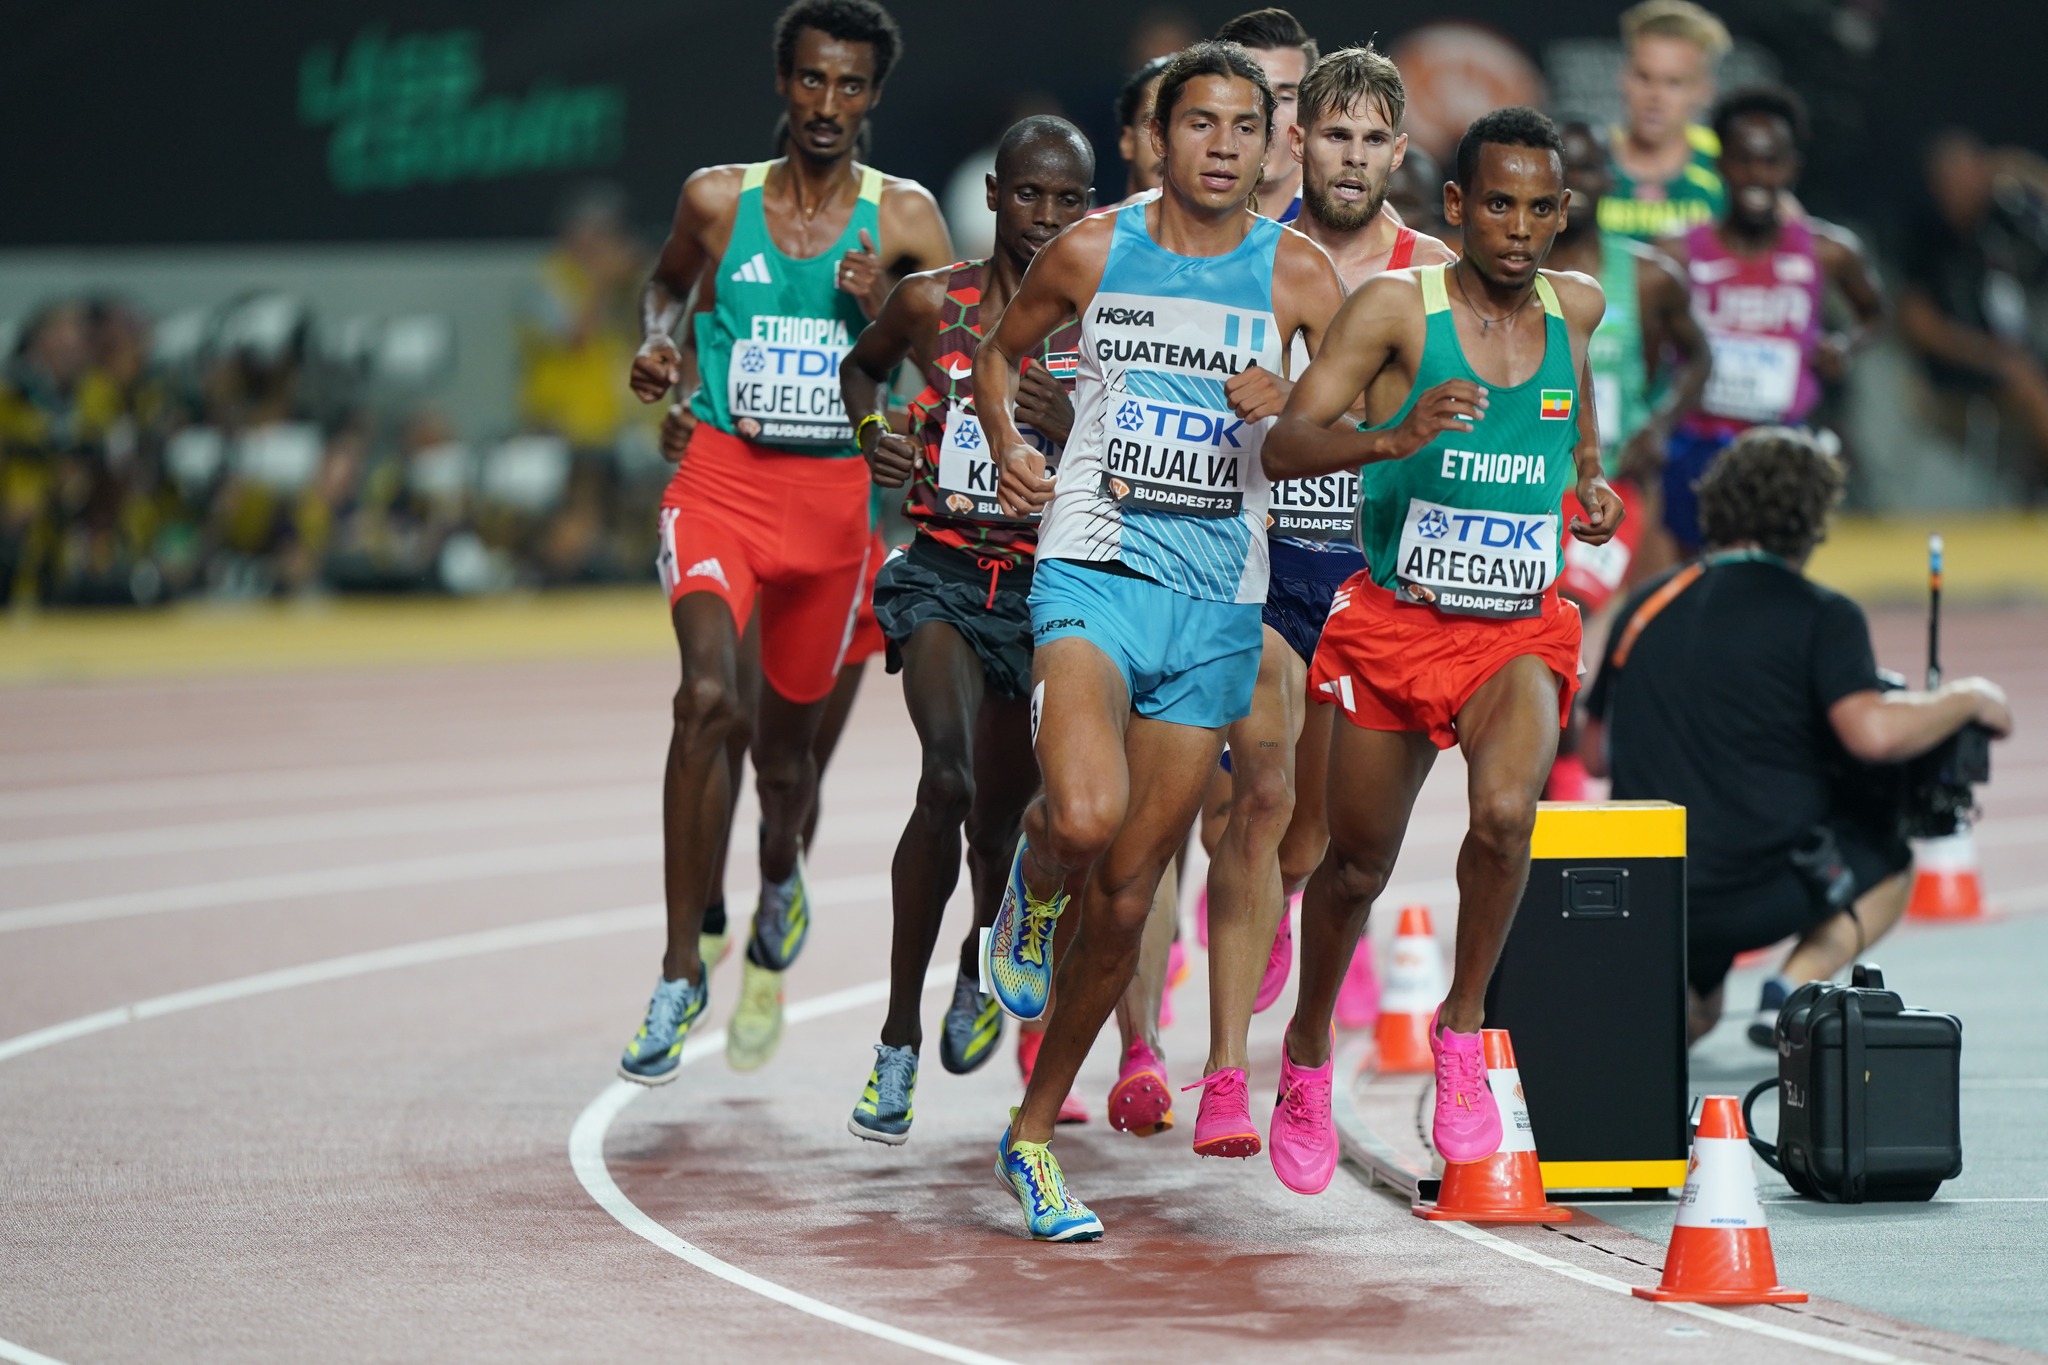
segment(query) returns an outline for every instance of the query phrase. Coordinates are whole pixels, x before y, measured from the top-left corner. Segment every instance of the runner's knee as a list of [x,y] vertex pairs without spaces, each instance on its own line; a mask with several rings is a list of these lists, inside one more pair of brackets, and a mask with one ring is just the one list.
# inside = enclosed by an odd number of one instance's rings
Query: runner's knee
[[1517,857],[1526,853],[1534,827],[1537,811],[1537,792],[1505,787],[1493,787],[1472,792],[1470,808],[1470,836],[1492,855],[1505,858]]
[[1347,909],[1368,908],[1383,892],[1390,876],[1394,859],[1391,851],[1385,856],[1370,854],[1341,854],[1333,847],[1317,870],[1335,886],[1340,901]]
[[968,763],[964,755],[930,747],[926,752],[917,794],[917,804],[931,821],[948,828],[956,828],[964,822],[972,806],[975,791],[974,780]]
[[678,733],[701,741],[723,743],[740,719],[740,708],[734,687],[726,680],[712,675],[702,675],[685,679],[676,692],[673,704],[673,720]]
[[1046,809],[1047,824],[1053,849],[1060,862],[1067,867],[1081,867],[1093,862],[1107,849],[1122,823],[1124,812],[1122,803],[1109,795],[1092,792],[1055,801],[1048,798]]
[[1233,771],[1233,793],[1232,820],[1245,832],[1262,843],[1277,846],[1293,814],[1294,796],[1285,769],[1278,763],[1245,764]]

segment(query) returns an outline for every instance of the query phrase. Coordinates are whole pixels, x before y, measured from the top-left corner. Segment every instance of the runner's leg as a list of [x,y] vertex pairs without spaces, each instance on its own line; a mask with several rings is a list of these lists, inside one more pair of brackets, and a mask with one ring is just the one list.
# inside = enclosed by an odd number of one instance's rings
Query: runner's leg
[[711,877],[729,833],[733,784],[728,765],[727,741],[741,711],[736,673],[738,642],[731,609],[723,599],[709,592],[692,592],[679,599],[671,613],[683,673],[673,702],[673,728],[663,788],[664,880],[668,934],[662,972],[666,980],[696,980],[700,967],[698,936]]

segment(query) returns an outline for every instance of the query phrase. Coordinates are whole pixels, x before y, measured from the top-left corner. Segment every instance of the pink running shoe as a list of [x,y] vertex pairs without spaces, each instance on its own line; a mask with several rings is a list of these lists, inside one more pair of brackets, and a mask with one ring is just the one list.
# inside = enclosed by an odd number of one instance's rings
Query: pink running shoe
[[1254,1013],[1260,1013],[1271,1007],[1283,991],[1291,971],[1293,952],[1292,918],[1299,905],[1300,898],[1298,894],[1289,899],[1270,951],[1269,958],[1254,1003]]
[[1170,947],[1158,1020],[1158,1025],[1162,1029],[1172,1024],[1175,1018],[1172,1002],[1173,991],[1185,980],[1189,970],[1185,951],[1177,938]]
[[1376,1026],[1380,1011],[1380,988],[1374,967],[1373,951],[1370,938],[1362,935],[1343,981],[1336,1001],[1334,1017],[1338,1028],[1346,1030],[1366,1030]]
[[1143,1039],[1135,1039],[1126,1053],[1117,1082],[1110,1093],[1108,1110],[1111,1127],[1143,1138],[1171,1129],[1174,1122],[1169,1085],[1163,1063]]
[[[1043,1033],[1019,1030],[1017,1058],[1021,1075],[1027,1086],[1043,1039]],[[1084,1103],[1070,1091],[1062,1100],[1056,1124],[1061,1125],[1083,1124],[1089,1121],[1089,1114]]]
[[1504,1133],[1498,1108],[1489,1084],[1480,1033],[1457,1033],[1441,1026],[1441,1006],[1430,1020],[1429,1035],[1435,1065],[1436,1099],[1432,1136],[1437,1151],[1449,1162],[1468,1163],[1484,1160],[1498,1152]]
[[1249,1158],[1261,1151],[1261,1141],[1249,1113],[1247,1076],[1243,1069],[1225,1068],[1209,1074],[1197,1083],[1183,1087],[1183,1091],[1200,1088],[1202,1092],[1193,1142],[1193,1151],[1200,1156]]
[[1331,1109],[1334,1057],[1317,1068],[1301,1068],[1289,1058],[1283,1038],[1280,1083],[1270,1129],[1270,1158],[1277,1177],[1292,1191],[1306,1195],[1320,1194],[1330,1183],[1339,1159],[1339,1145]]

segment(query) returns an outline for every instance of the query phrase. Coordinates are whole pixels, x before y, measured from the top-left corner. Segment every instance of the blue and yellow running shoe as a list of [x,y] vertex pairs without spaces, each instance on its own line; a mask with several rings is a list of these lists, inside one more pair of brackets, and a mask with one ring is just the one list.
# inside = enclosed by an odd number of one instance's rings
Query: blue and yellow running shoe
[[748,957],[755,965],[777,972],[784,972],[794,963],[806,940],[809,926],[809,910],[803,849],[799,848],[793,871],[785,882],[762,886],[751,928]]
[[1002,1035],[1002,1011],[995,997],[981,993],[977,980],[968,975],[957,976],[954,996],[944,1018],[940,1052],[942,1065],[949,1073],[964,1075],[975,1071],[993,1055]]
[[[1100,1240],[1104,1225],[1090,1210],[1067,1192],[1059,1164],[1046,1144],[1012,1141],[1007,1128],[998,1144],[997,1174],[1020,1200],[1032,1239],[1059,1242]],[[1011,1109],[1012,1127],[1018,1111]]]
[[848,1121],[849,1131],[859,1138],[891,1145],[901,1145],[907,1140],[913,1117],[913,1099],[919,1060],[915,1049],[909,1046],[893,1047],[878,1042],[875,1046],[876,1058],[862,1097]]
[[698,981],[658,979],[643,1024],[621,1058],[617,1073],[625,1080],[651,1086],[673,1081],[678,1071],[680,1054],[691,1027],[708,1007],[708,990],[705,970],[701,968]]
[[1034,1020],[1043,1016],[1049,1004],[1054,974],[1053,929],[1070,898],[1063,891],[1050,901],[1040,901],[1030,894],[1021,869],[1027,841],[1020,836],[1002,901],[983,945],[984,973],[1003,1009],[1019,1019]]

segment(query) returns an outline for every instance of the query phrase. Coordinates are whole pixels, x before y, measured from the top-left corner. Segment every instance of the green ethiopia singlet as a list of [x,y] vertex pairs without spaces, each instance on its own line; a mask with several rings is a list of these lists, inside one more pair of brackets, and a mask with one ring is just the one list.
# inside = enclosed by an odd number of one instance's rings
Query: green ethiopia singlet
[[701,420],[753,443],[793,453],[840,459],[859,455],[840,395],[840,361],[866,323],[857,301],[835,285],[839,263],[848,252],[859,250],[862,229],[879,243],[878,215],[883,176],[874,167],[863,168],[859,198],[840,238],[820,254],[797,259],[778,250],[767,225],[761,198],[771,162],[747,166],[728,247],[717,265],[715,307],[695,319],[701,382],[691,406]]
[[1600,281],[1607,302],[1602,320],[1590,339],[1588,354],[1604,465],[1609,476],[1615,475],[1622,446],[1649,420],[1650,404],[1640,313],[1639,262],[1651,250],[1623,237],[1603,233]]
[[[1692,152],[1679,174],[1659,187],[1661,194],[1639,196],[1638,182],[1610,157],[1614,187],[1602,198],[1597,216],[1602,231],[1645,241],[1682,233],[1696,224],[1716,219],[1726,204],[1726,190],[1718,171],[1719,141],[1710,129],[1689,125],[1685,132]],[[1610,136],[1617,146],[1626,133],[1616,127]]]
[[1540,273],[1534,285],[1545,313],[1545,351],[1536,374],[1519,386],[1498,386],[1481,379],[1468,364],[1458,339],[1446,289],[1446,265],[1418,270],[1427,318],[1426,339],[1411,393],[1395,416],[1375,430],[1399,426],[1422,394],[1450,379],[1469,380],[1488,389],[1489,408],[1470,432],[1446,431],[1405,459],[1365,465],[1360,474],[1359,541],[1375,582],[1410,601],[1428,602],[1448,614],[1512,619],[1537,616],[1561,566],[1561,504],[1574,484],[1577,392],[1568,329],[1553,286]]

